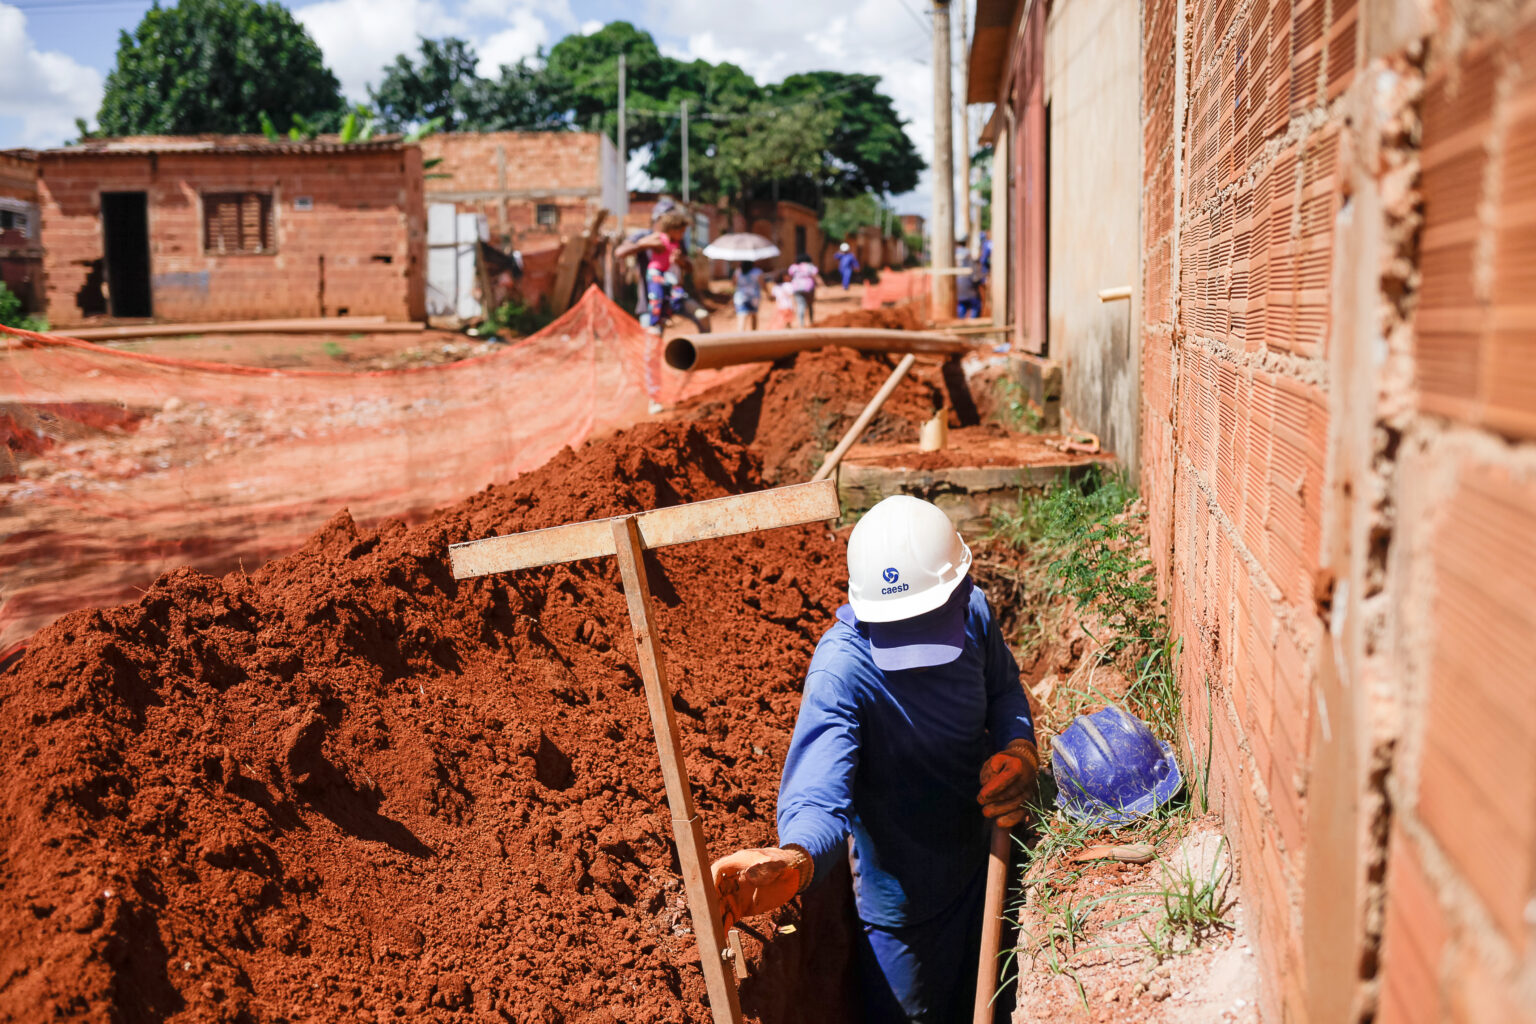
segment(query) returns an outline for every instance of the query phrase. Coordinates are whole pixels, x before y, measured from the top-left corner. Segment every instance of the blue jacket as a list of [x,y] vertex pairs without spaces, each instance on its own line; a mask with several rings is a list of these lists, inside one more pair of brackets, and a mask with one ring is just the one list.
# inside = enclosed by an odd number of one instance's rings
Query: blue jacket
[[819,643],[810,666],[780,788],[777,819],[780,843],[805,847],[815,861],[815,878],[824,878],[854,836],[854,887],[861,919],[888,928],[925,922],[950,906],[985,861],[989,827],[976,801],[983,761],[1015,739],[1035,737],[1028,703],[1020,684],[1017,666],[980,588],[974,588],[968,603],[965,652],[953,663],[939,667],[886,673],[872,663],[867,631],[846,604]]

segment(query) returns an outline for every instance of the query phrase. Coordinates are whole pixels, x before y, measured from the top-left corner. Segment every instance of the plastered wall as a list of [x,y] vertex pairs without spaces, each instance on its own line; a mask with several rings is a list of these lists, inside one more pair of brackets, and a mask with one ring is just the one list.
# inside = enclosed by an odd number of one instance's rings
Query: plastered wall
[[1536,1019],[1536,584],[1536,60],[1536,6],[1528,2],[1443,5],[1347,0],[1144,0],[1141,9],[1142,488],[1148,499],[1159,574],[1182,650],[1190,758],[1239,855],[1241,887],[1256,933],[1267,1021],[1523,1021]]
[[1139,288],[1126,301],[1100,302],[1099,290],[1136,284],[1139,269],[1140,73],[1137,0],[1072,0],[1052,5],[1046,24],[1044,83],[1049,132],[1047,356],[1062,364],[1062,408],[1072,425],[1096,433],[1106,449],[1114,452],[1134,475],[1137,468],[1138,388]]

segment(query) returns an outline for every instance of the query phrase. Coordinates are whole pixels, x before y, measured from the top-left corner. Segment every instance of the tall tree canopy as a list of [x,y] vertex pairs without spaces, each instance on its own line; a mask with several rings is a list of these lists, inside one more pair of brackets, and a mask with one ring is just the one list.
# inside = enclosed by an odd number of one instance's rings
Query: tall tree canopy
[[631,153],[655,142],[664,134],[665,123],[642,112],[664,107],[678,75],[680,62],[662,55],[652,36],[628,22],[615,20],[589,35],[572,34],[557,42],[548,53],[544,70],[567,89],[575,128],[617,136],[618,56],[623,53],[626,63],[626,103],[636,113],[629,118],[626,133],[626,146]]
[[899,194],[913,188],[924,165],[890,99],[879,91],[878,77],[827,72],[795,75],[776,85],[762,86],[736,64],[677,60],[662,54],[651,34],[618,20],[590,34],[566,36],[545,53],[501,68],[498,79],[479,78],[474,49],[461,39],[420,40],[417,56],[398,55],[371,96],[384,128],[403,129],[442,117],[444,131],[568,128],[617,134],[618,62],[621,53],[626,62],[627,155],[649,151],[648,172],[675,193],[682,187],[681,104],[688,103],[690,186],[695,195],[740,203],[774,194],[822,209],[826,200],[875,193]]
[[478,117],[484,86],[476,71],[478,59],[472,47],[465,40],[449,37],[439,41],[419,37],[419,61],[401,53],[387,66],[379,87],[369,87],[370,100],[377,111],[380,123],[386,130],[398,130],[441,117],[444,131],[460,130]]
[[523,129],[561,129],[567,127],[570,100],[565,82],[544,67],[526,59],[501,67],[498,79],[480,78],[477,72],[478,58],[471,44],[454,36],[438,40],[420,39],[417,60],[401,53],[387,66],[379,86],[369,90],[372,103],[378,109],[380,124],[387,130],[408,130],[442,117],[443,131],[493,131]]
[[337,79],[324,64],[319,48],[300,23],[280,3],[251,0],[182,0],[175,6],[150,8],[132,33],[121,32],[115,66],[107,77],[98,119],[101,135],[231,133],[257,131],[261,111],[268,111],[285,131],[293,114],[321,123],[337,123],[345,110]]
[[834,115],[835,124],[829,145],[826,171],[822,184],[828,195],[850,196],[867,191],[897,195],[914,189],[925,164],[905,130],[891,99],[879,91],[878,77],[823,71],[792,75],[769,91],[774,102],[782,104],[796,100],[808,101]]

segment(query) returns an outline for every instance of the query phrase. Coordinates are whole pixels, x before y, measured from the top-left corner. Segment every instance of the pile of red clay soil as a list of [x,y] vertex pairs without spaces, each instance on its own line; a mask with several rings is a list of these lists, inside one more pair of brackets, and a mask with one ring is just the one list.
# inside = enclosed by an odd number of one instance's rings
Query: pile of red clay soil
[[925,326],[912,304],[906,303],[897,306],[854,310],[841,313],[816,321],[815,327],[853,327],[921,331]]
[[[752,490],[762,485],[756,458],[720,423],[650,423],[561,454],[541,469],[484,491],[413,528],[394,520],[366,533],[341,512],[300,550],[255,572],[214,578],[185,569],[163,575],[135,604],[69,614],[34,636],[24,656],[0,677],[0,834],[0,1018],[199,1021],[482,1020],[584,1024],[708,1021],[701,974],[671,846],[670,820],[615,560],[602,559],[456,583],[445,559],[449,543]],[[712,852],[771,844],[777,785],[810,652],[842,596],[844,547],[826,526],[808,526],[664,549],[647,559],[684,747]],[[747,927],[752,975],[741,991],[750,1018],[765,1023],[849,1020],[849,896],[846,877]],[[871,370],[845,393],[856,406],[880,372]],[[816,365],[834,374],[850,357],[827,352]]]
[[[895,368],[894,358],[838,347],[801,352],[743,374],[704,393],[679,407],[679,416],[725,418],[737,435],[749,443],[762,460],[764,480],[777,484],[800,482],[809,478]],[[917,442],[921,426],[944,404],[942,383],[937,365],[919,365],[901,381],[863,435],[865,442]]]

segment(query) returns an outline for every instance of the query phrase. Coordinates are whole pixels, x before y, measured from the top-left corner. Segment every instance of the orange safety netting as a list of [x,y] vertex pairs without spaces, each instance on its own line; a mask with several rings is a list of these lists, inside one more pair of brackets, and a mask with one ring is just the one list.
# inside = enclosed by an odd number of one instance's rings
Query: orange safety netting
[[880,270],[878,282],[866,286],[860,308],[872,309],[905,303],[929,294],[930,278],[925,268],[904,270]]
[[[184,563],[217,574],[243,565],[248,570],[295,546],[343,506],[361,523],[421,514],[544,463],[561,448],[644,417],[648,399],[643,384],[646,332],[594,287],[566,314],[540,332],[491,355],[441,366],[363,373],[261,369],[120,352],[83,341],[0,329],[0,559],[0,653],[67,610],[127,601],[161,572]],[[740,370],[681,373],[663,369],[662,400],[670,405]]]

